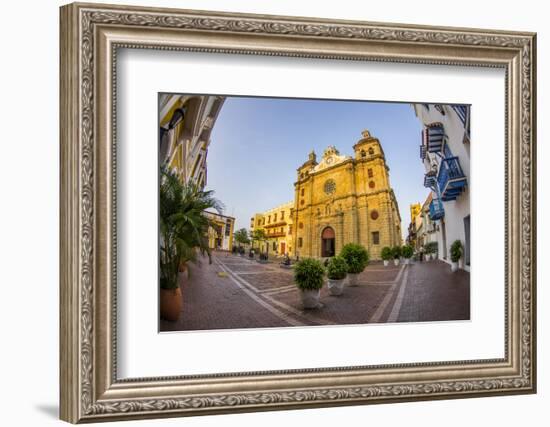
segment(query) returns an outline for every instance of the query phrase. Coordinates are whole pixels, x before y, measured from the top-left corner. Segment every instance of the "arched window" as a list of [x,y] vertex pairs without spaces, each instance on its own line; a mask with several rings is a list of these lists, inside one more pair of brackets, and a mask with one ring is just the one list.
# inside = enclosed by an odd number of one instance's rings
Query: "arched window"
[[374,155],[374,150],[371,146],[368,150],[369,155]]
[[363,148],[360,152],[361,157],[364,158],[366,157],[366,153],[364,149]]

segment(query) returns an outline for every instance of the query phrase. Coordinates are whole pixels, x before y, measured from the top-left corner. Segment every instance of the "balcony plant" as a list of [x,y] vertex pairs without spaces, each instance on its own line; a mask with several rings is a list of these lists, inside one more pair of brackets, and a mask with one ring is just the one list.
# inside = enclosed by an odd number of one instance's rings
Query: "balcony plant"
[[394,265],[398,266],[399,264],[401,253],[401,247],[399,246],[395,246],[391,249],[393,260],[394,258]]
[[410,259],[413,255],[413,250],[412,246],[408,245],[404,245],[401,249],[401,253],[403,257],[404,259],[405,257],[405,263],[408,264],[410,263]]
[[160,283],[160,314],[163,319],[175,321],[179,318],[183,303],[182,294],[180,284],[179,270],[189,262],[199,262],[199,255],[207,256],[211,263],[211,255],[208,243],[208,229],[214,224],[203,214],[206,209],[216,209],[219,213],[222,209],[221,203],[213,197],[213,191],[204,191],[193,183],[182,183],[176,174],[163,167],[161,173],[159,206],[160,232],[160,252],[159,257]]
[[458,269],[458,263],[463,254],[463,249],[462,244],[460,240],[455,240],[452,244],[450,249],[451,267],[452,272],[456,272]]
[[384,266],[387,267],[389,263],[389,261],[392,257],[392,253],[391,248],[386,246],[387,247],[383,247],[381,251],[381,257],[383,261]]
[[337,296],[342,294],[346,277],[347,276],[348,266],[344,258],[340,256],[336,256],[331,258],[328,262],[326,267],[327,275],[327,286],[331,295]]
[[301,293],[301,297],[304,308],[309,309],[319,307],[320,290],[323,286],[325,270],[321,262],[318,260],[310,258],[303,258],[294,265],[294,280],[297,287]]
[[348,282],[350,286],[356,286],[357,284],[358,275],[364,270],[367,265],[369,260],[369,256],[368,252],[365,247],[359,244],[353,243],[349,243],[344,246],[340,252],[340,256],[344,258],[348,266]]

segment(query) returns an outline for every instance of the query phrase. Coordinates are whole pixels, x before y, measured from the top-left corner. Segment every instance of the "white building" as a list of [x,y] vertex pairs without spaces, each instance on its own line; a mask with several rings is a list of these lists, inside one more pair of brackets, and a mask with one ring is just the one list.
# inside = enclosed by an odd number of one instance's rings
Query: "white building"
[[438,258],[450,263],[450,247],[455,240],[460,240],[464,249],[464,255],[460,265],[469,272],[470,264],[470,199],[469,195],[470,175],[470,107],[466,105],[412,104],[416,114],[424,126],[420,148],[420,157],[425,167],[426,172],[424,185],[432,190],[432,200],[429,206],[429,218],[435,222],[435,228],[438,245]]

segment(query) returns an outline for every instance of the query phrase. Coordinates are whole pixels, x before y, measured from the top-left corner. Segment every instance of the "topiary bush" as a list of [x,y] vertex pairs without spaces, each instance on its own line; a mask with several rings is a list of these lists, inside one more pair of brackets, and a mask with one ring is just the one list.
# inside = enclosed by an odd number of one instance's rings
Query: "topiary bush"
[[413,253],[413,248],[409,245],[404,245],[401,249],[402,256],[405,258],[409,259],[412,257]]
[[460,240],[455,240],[452,244],[450,250],[450,257],[452,262],[458,262],[461,257],[462,257],[463,251],[462,244]]
[[399,246],[395,246],[391,249],[392,255],[392,257],[395,259],[399,259],[401,255],[401,247]]
[[369,260],[369,256],[368,252],[365,247],[359,244],[353,243],[349,243],[344,246],[341,251],[340,255],[346,262],[348,266],[348,273],[355,274],[361,273],[367,265]]
[[323,285],[323,281],[325,270],[321,262],[315,259],[309,258],[303,258],[294,265],[294,280],[298,288],[302,290],[312,290],[321,289]]
[[392,252],[391,248],[386,246],[382,248],[381,255],[382,260],[387,261],[391,259],[392,257]]
[[348,269],[348,265],[346,261],[343,257],[339,256],[335,256],[330,259],[327,265],[327,277],[332,280],[341,280],[345,278],[347,274]]

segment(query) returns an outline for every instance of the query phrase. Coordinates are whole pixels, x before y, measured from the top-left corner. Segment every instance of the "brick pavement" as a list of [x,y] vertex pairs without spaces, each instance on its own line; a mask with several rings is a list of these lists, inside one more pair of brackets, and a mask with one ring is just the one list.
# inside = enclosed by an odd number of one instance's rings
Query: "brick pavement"
[[203,262],[200,266],[190,265],[190,278],[183,285],[183,311],[178,322],[160,321],[160,331],[255,328],[268,327],[329,325],[447,320],[460,320],[469,319],[469,273],[462,271],[451,273],[448,265],[439,261],[385,267],[380,263],[371,263],[359,277],[359,287],[345,287],[343,295],[336,297],[330,295],[325,285],[321,291],[321,309],[303,310],[300,295],[294,284],[292,270],[282,268],[276,263],[261,264],[247,258],[223,253],[216,253],[213,265]]

